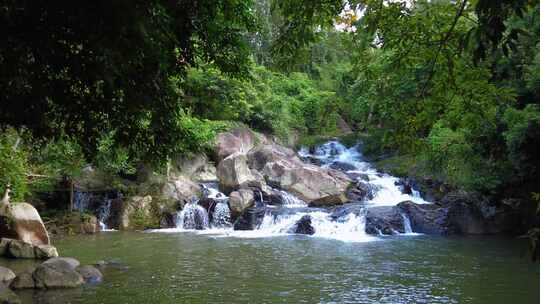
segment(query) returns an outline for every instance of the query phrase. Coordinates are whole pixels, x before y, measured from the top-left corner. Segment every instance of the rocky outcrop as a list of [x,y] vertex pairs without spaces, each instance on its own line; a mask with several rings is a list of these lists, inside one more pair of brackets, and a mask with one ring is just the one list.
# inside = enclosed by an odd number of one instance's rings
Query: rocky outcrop
[[292,228],[290,232],[292,233],[299,234],[313,235],[315,233],[315,229],[312,225],[312,219],[310,215],[305,215],[299,220],[298,220]]
[[348,201],[345,193],[352,181],[346,175],[337,170],[321,168],[316,166],[304,164],[298,164],[294,161],[282,159],[277,161],[266,164],[263,170],[263,173],[269,184],[290,192],[294,195],[313,206],[325,206],[342,204]]
[[220,189],[225,193],[229,193],[242,187],[247,187],[251,183],[257,182],[257,178],[252,174],[248,164],[248,159],[246,155],[241,153],[236,153],[231,155],[230,155],[221,161],[218,166],[217,173],[219,180]]
[[161,193],[164,198],[182,202],[184,201],[189,200],[193,197],[201,197],[201,187],[196,183],[184,176],[176,176],[175,179],[168,182],[163,186]]
[[246,128],[237,128],[229,132],[219,133],[216,139],[216,145],[215,150],[216,154],[217,162],[220,162],[227,157],[231,155],[236,153],[245,154],[257,145],[265,143],[268,141],[265,137],[250,130]]
[[255,193],[251,190],[245,189],[241,189],[233,192],[229,195],[229,207],[231,211],[233,218],[235,218],[240,215],[248,208],[254,206],[255,202]]
[[173,159],[171,163],[171,169],[169,175],[170,178],[175,179],[186,177],[193,181],[198,182],[206,182],[213,181],[217,180],[216,171],[216,167],[211,163],[206,155],[202,154],[197,154],[195,155],[186,156],[184,155],[178,156]]
[[121,230],[144,229],[148,222],[153,220],[152,217],[153,215],[151,210],[152,198],[151,196],[134,196],[125,201],[122,207],[119,219],[119,224],[118,228]]
[[249,167],[255,170],[259,171],[263,169],[267,163],[273,162],[285,159],[298,165],[302,165],[302,161],[296,156],[296,152],[294,150],[275,144],[270,144],[257,147],[250,151],[248,155],[248,159]]
[[488,234],[517,233],[521,226],[521,217],[518,210],[512,208],[512,206],[496,204],[477,194],[460,191],[447,194],[438,204],[418,204],[408,201],[400,203],[397,207],[410,219],[412,231],[420,233],[449,235],[452,234]]
[[405,232],[403,216],[400,213],[399,209],[393,206],[381,206],[379,207],[372,207],[367,209],[365,218],[366,224],[365,229],[366,233],[374,235],[391,235]]
[[50,244],[49,235],[37,210],[31,205],[27,203],[13,203],[11,204],[4,204],[0,206],[0,235],[4,237],[21,240],[32,245],[46,245]]
[[58,253],[55,247],[51,245],[34,245],[18,240],[10,239],[6,238],[2,238],[0,244],[0,256],[3,256],[13,258],[38,259],[45,259],[58,256]]

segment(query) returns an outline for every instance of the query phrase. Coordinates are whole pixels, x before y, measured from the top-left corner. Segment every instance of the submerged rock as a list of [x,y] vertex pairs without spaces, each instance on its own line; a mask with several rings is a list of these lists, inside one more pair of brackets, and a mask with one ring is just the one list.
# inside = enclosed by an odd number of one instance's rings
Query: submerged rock
[[14,203],[10,204],[4,204],[0,206],[0,236],[15,239],[34,245],[46,245],[50,244],[49,235],[37,210],[31,205],[27,203]]
[[403,218],[400,213],[399,209],[394,206],[382,206],[378,207],[372,207],[367,209],[365,221],[366,221],[365,231],[369,234],[376,235],[382,234],[385,235],[391,235],[405,232]]
[[48,289],[53,288],[74,288],[82,285],[84,282],[82,275],[76,271],[76,267],[80,264],[77,260],[70,258],[52,258],[43,263],[36,268],[32,275],[34,279],[36,288],[44,288]]
[[0,282],[0,303],[5,304],[18,304],[22,303],[22,302],[18,296],[5,285],[3,285],[5,284]]
[[370,200],[374,198],[377,191],[379,190],[376,185],[375,185],[360,181],[355,184],[350,186],[347,191],[346,195],[349,200],[353,202],[359,202],[366,201]]
[[291,230],[292,233],[301,234],[312,235],[315,233],[315,229],[312,225],[312,219],[310,215],[304,215],[301,219],[297,221]]
[[84,265],[86,266],[77,267],[76,270],[83,278],[85,283],[92,284],[94,284],[102,282],[103,278],[103,274],[96,267],[88,265]]

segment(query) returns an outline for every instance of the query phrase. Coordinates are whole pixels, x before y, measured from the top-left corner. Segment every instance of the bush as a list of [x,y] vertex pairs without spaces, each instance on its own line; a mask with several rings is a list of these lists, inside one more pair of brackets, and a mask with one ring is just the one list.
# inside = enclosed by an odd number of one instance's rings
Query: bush
[[0,133],[0,195],[4,194],[7,185],[10,184],[12,189],[11,198],[12,201],[22,201],[29,192],[27,181],[28,163],[28,153],[23,146],[23,139],[21,133],[11,128],[7,128]]

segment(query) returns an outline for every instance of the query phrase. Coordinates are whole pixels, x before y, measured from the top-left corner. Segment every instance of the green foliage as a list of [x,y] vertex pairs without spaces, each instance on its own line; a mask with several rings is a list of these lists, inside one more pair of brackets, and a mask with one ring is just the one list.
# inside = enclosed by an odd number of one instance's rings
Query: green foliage
[[533,176],[538,176],[540,167],[540,158],[538,155],[538,148],[540,145],[540,110],[538,106],[532,104],[527,106],[522,110],[510,108],[504,113],[504,121],[507,125],[507,129],[503,134],[509,153],[509,157],[513,164],[518,169],[518,173],[521,178],[525,178]]
[[333,92],[318,89],[316,83],[303,73],[293,73],[287,76],[280,73],[272,72],[261,66],[253,67],[251,77],[246,80],[235,79],[221,73],[214,68],[207,66],[203,68],[189,70],[185,81],[182,85],[185,89],[185,98],[188,102],[188,107],[194,116],[210,120],[229,121],[241,122],[257,130],[267,133],[274,134],[283,139],[287,139],[294,133],[309,135],[322,135],[335,132],[337,128],[336,123],[340,103]]
[[28,153],[24,148],[21,135],[21,133],[12,128],[8,128],[0,132],[0,195],[4,194],[7,184],[11,185],[12,192],[11,195],[11,201],[22,201],[28,193],[27,176],[26,176],[28,168]]
[[110,132],[102,135],[98,142],[97,151],[94,163],[100,169],[110,174],[121,173],[131,174],[135,173],[135,164],[130,160],[128,150],[117,143],[116,143],[114,138],[115,132]]

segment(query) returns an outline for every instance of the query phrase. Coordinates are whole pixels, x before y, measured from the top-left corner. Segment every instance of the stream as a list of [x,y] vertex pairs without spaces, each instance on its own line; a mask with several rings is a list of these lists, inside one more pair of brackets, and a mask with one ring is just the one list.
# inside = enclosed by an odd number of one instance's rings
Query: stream
[[[369,184],[374,191],[373,196],[354,206],[355,212],[337,212],[339,208],[313,208],[289,193],[281,191],[282,205],[261,205],[263,212],[261,224],[254,230],[245,231],[233,230],[226,195],[218,191],[215,183],[204,184],[204,196],[217,202],[212,217],[195,201],[189,203],[177,215],[176,228],[136,232],[109,232],[88,236],[65,237],[54,242],[63,256],[72,256],[89,265],[104,260],[113,264],[105,270],[105,283],[73,290],[40,292],[25,291],[20,294],[25,303],[493,303],[538,303],[540,296],[540,268],[525,257],[526,241],[514,238],[494,237],[440,237],[412,233],[407,217],[403,216],[405,232],[387,236],[365,234],[365,210],[379,206],[392,206],[406,200],[428,205],[417,190],[411,189],[410,194],[404,194],[396,177],[379,172],[364,160],[356,147],[348,148],[333,140],[310,152],[303,148],[298,154],[305,160],[326,167],[337,168]],[[299,235],[291,232],[297,221],[307,215],[311,216],[314,235]],[[9,266],[19,270],[29,266],[30,262],[11,261]],[[104,220],[107,215],[106,204],[99,217]]]

